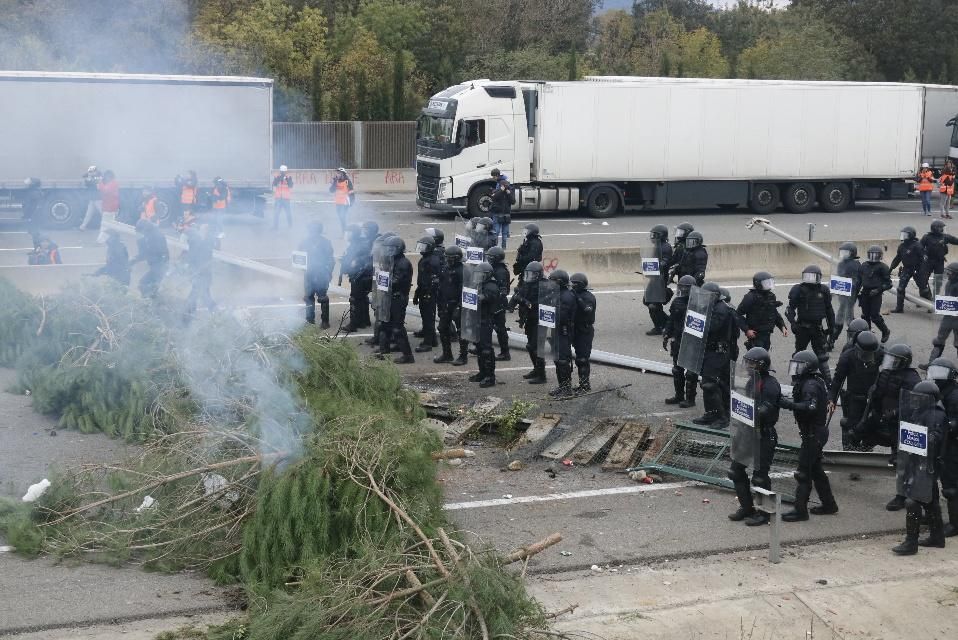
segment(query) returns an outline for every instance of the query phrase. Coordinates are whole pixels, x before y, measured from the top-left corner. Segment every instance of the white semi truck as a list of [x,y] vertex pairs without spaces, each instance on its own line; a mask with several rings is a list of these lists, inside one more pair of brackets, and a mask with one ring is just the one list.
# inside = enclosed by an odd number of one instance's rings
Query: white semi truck
[[456,85],[433,96],[422,110],[417,129],[417,203],[428,209],[484,214],[490,207],[491,170],[498,167],[518,189],[515,210],[572,211],[583,209],[593,217],[606,217],[627,209],[734,208],[744,206],[761,215],[782,206],[791,213],[805,213],[817,206],[834,213],[852,206],[857,198],[903,196],[923,159],[943,160],[958,151],[958,128],[951,120],[958,112],[958,87],[910,84],[607,77],[591,77],[582,81],[544,82],[477,80]]
[[260,78],[82,73],[0,72],[0,102],[3,112],[0,122],[0,205],[15,205],[24,195],[25,179],[39,179],[42,196],[39,214],[46,226],[65,227],[80,224],[89,199],[81,177],[90,165],[114,171],[121,189],[121,207],[137,207],[143,186],[157,189],[157,217],[165,222],[180,200],[172,182],[175,176],[194,169],[200,181],[200,206],[212,188],[213,177],[223,177],[231,187],[233,208],[247,212],[261,210],[264,196],[271,189],[272,137],[272,80]]

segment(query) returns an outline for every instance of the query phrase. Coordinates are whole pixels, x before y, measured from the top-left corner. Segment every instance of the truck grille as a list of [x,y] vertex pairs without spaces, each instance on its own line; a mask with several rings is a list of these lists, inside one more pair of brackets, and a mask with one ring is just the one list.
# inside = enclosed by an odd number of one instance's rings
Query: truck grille
[[417,162],[417,191],[418,197],[422,202],[436,203],[439,184],[439,166],[435,164],[423,162]]

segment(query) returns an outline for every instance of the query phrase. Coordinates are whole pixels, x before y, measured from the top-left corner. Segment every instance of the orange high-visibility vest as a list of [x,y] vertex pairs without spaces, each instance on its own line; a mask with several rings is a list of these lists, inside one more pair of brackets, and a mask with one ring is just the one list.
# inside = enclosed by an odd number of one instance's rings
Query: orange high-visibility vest
[[949,195],[953,195],[954,191],[954,185],[955,177],[953,174],[943,173],[939,181],[939,192]]
[[181,189],[181,204],[190,205],[195,204],[196,200],[196,187],[184,184]]
[[920,171],[918,178],[918,190],[921,192],[932,191],[933,189],[934,178],[933,173],[930,169],[924,169]]
[[274,198],[281,200],[291,200],[291,189],[285,176],[284,175],[279,181],[274,188]]
[[350,201],[349,180],[339,180],[336,185],[335,198],[335,204],[340,205],[349,205]]
[[144,203],[142,213],[141,211],[140,219],[146,220],[152,222],[155,216],[155,206],[157,198],[156,196],[153,196]]
[[214,194],[213,209],[225,209],[231,200],[231,190],[226,186],[226,193],[224,198],[222,193],[220,193],[219,189],[214,189],[213,194]]

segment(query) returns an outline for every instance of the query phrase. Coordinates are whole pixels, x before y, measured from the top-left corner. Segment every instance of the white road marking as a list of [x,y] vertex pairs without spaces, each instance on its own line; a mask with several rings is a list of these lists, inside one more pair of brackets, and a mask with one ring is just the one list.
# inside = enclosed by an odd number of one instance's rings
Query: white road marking
[[[25,247],[23,248],[0,248],[0,251],[17,251],[32,252],[34,248],[32,247]],[[58,247],[58,249],[63,250],[78,250],[83,249],[86,247],[74,246],[68,246],[64,247]]]
[[23,231],[2,231],[4,232],[0,232],[0,235],[13,235],[18,234],[29,235],[29,232]]
[[678,489],[702,484],[694,481],[651,484],[638,484],[630,486],[541,495],[494,499],[467,502],[447,503],[443,506],[444,510],[450,511],[524,504],[616,495],[636,494],[657,491]]
[[569,237],[592,236],[628,235],[648,235],[651,233],[647,231],[621,231],[619,232],[603,232],[581,233],[571,233],[549,234],[542,234],[541,237]]

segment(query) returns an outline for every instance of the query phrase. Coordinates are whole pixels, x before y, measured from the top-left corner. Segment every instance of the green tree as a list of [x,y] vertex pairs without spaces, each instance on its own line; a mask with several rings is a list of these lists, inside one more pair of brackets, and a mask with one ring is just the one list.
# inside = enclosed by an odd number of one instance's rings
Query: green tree
[[321,57],[317,55],[312,60],[312,81],[310,94],[312,107],[312,119],[316,121],[320,121],[324,119],[325,110],[324,101],[324,77],[323,73],[325,62]]
[[630,52],[635,44],[636,36],[633,19],[629,14],[621,10],[607,11],[596,19],[596,35],[591,52],[591,56],[600,73],[614,75],[626,75],[631,72]]
[[680,35],[677,46],[681,71],[678,75],[682,77],[723,78],[728,77],[730,68],[727,60],[722,54],[720,40],[716,35],[703,26],[693,31]]
[[631,53],[632,70],[641,76],[674,76],[674,63],[680,58],[679,49],[679,42],[684,32],[681,24],[666,10],[659,10],[646,15],[636,38],[636,44]]
[[400,120],[405,117],[406,79],[406,73],[405,56],[402,50],[396,50],[393,62],[392,107],[392,120]]

